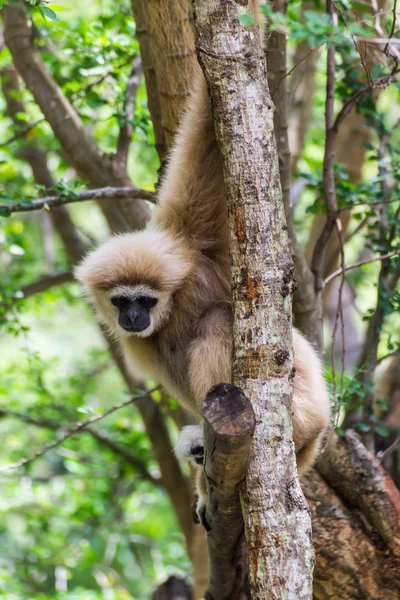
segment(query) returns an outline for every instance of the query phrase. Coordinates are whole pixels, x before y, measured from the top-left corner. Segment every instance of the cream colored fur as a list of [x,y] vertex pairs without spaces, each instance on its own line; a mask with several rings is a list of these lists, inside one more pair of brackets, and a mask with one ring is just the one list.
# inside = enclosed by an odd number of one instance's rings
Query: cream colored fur
[[[231,381],[232,359],[230,265],[222,160],[215,139],[210,104],[204,79],[199,70],[191,97],[171,154],[167,173],[158,193],[158,204],[146,231],[114,237],[86,257],[76,271],[99,318],[122,344],[127,366],[161,382],[171,394],[200,419],[200,406],[205,394],[215,383]],[[299,332],[293,329],[293,338],[296,373],[294,383],[293,414],[293,432],[300,475],[315,461],[323,433],[329,421],[329,399],[319,357],[312,347]],[[111,304],[110,297],[122,291],[134,298],[139,291],[150,291],[160,300],[150,314],[151,326],[140,334],[127,333],[118,324],[118,309]]]

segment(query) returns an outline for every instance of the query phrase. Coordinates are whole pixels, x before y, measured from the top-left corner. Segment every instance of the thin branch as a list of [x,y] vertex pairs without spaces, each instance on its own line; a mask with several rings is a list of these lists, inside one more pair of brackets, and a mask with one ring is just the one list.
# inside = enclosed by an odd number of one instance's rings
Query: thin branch
[[366,264],[378,261],[383,261],[395,256],[400,255],[400,249],[387,254],[370,259],[359,261],[355,263],[345,266],[344,269],[341,268],[335,271],[328,276],[324,281],[324,286],[330,281],[342,273],[343,269],[345,272],[363,265]]
[[28,212],[44,209],[48,210],[54,207],[62,206],[67,204],[91,200],[100,200],[133,199],[146,200],[153,203],[156,203],[155,195],[153,192],[132,187],[105,187],[103,188],[95,189],[77,193],[72,196],[64,197],[57,195],[45,197],[33,200],[29,203],[4,204],[0,204],[0,210],[5,210],[11,213]]
[[[334,127],[335,122],[334,117],[335,70],[335,47],[332,43],[328,48],[327,53],[327,70],[326,93],[325,124],[325,146],[323,166],[323,181],[324,199],[327,210],[327,218],[323,229],[316,242],[312,258],[311,269],[315,278],[315,289],[317,293],[320,293],[323,287],[323,268],[325,255],[328,242],[336,223],[337,213],[337,202],[334,172],[335,148],[337,132]],[[335,15],[334,6],[331,0],[327,0],[326,5],[326,10],[333,24]]]
[[384,49],[383,48],[383,53],[387,55],[389,47],[390,41],[392,38],[394,34],[396,23],[397,14],[396,16],[397,4],[397,0],[394,0],[393,8],[392,13],[393,14],[392,25],[388,40],[386,45]]
[[393,81],[394,77],[397,73],[397,70],[384,77],[382,77],[371,82],[371,84],[362,89],[355,93],[352,97],[347,100],[337,115],[333,126],[333,130],[337,133],[347,115],[351,112],[358,102],[362,99],[367,95],[376,89],[383,89],[387,87]]
[[370,203],[365,201],[363,202],[357,202],[352,204],[348,206],[344,206],[338,209],[339,213],[346,210],[350,210],[355,207],[358,206],[363,206],[367,205],[369,207],[380,206],[389,204],[400,201],[400,198],[392,198],[394,199],[378,201]]
[[15,141],[23,137],[24,137],[38,125],[41,123],[45,122],[45,118],[41,118],[29,124],[22,128],[7,140],[4,142],[0,143],[0,148],[6,147],[8,146]]
[[395,348],[397,349],[377,359],[376,363],[377,365],[381,363],[388,358],[396,356],[400,354],[400,350],[399,348]]
[[117,144],[116,158],[124,165],[126,165],[133,131],[133,120],[135,115],[136,99],[137,92],[140,82],[142,71],[142,64],[140,58],[134,61],[131,73],[129,77],[125,93],[123,111],[124,109],[123,122],[120,128]]
[[14,463],[11,463],[0,468],[0,472],[4,472],[9,470],[18,468],[32,462],[63,443],[68,439],[85,429],[94,423],[107,417],[116,411],[132,404],[138,400],[151,394],[160,388],[158,386],[152,389],[133,396],[127,400],[116,404],[109,409],[101,413],[92,416],[84,422],[77,422],[73,428],[68,429],[66,433],[62,435],[59,439],[48,444],[30,456]]
[[[331,356],[332,370],[333,386],[334,408],[334,427],[338,427],[338,420],[343,399],[344,383],[344,367],[345,347],[344,326],[343,305],[342,301],[343,295],[343,288],[346,280],[345,277],[345,263],[344,244],[342,224],[338,217],[336,220],[336,226],[338,235],[341,260],[341,266],[340,271],[342,275],[339,288],[338,297],[338,301],[332,337]],[[341,342],[342,346],[341,350],[341,368],[340,391],[340,399],[337,403],[337,388],[335,362],[335,355],[336,337],[339,320],[341,325]]]
[[[160,479],[153,476],[149,473],[144,463],[133,455],[125,448],[111,439],[105,434],[87,426],[86,428],[76,433],[87,433],[103,445],[109,448],[116,454],[121,456],[132,466],[137,470],[141,478],[150,482],[158,486],[162,485]],[[33,417],[29,415],[6,409],[0,409],[0,418],[9,417],[17,419],[25,423],[33,425],[37,427],[46,428],[55,431],[65,429],[65,425],[50,419]]]
[[388,448],[383,451],[378,452],[376,457],[379,463],[382,463],[385,458],[391,454],[392,454],[399,444],[400,442],[400,436],[397,437],[397,438]]
[[[34,295],[45,291],[52,287],[64,284],[70,282],[74,281],[73,272],[69,269],[58,273],[53,273],[44,276],[33,282],[22,287],[20,291],[21,291],[23,295],[23,300]],[[20,297],[16,298],[20,300]]]
[[363,229],[368,223],[370,219],[370,217],[368,216],[361,220],[355,229],[351,231],[346,233],[344,237],[344,244],[345,244]]

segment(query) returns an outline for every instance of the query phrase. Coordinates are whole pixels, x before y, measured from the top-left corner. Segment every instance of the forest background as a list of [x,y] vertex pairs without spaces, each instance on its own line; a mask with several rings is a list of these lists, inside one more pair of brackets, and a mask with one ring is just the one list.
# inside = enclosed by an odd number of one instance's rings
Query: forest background
[[[126,380],[72,277],[71,267],[88,249],[111,234],[145,222],[151,204],[130,198],[151,198],[159,175],[160,162],[173,137],[190,79],[188,65],[164,75],[171,88],[161,134],[151,121],[145,82],[152,75],[140,58],[139,39],[144,45],[129,2],[63,1],[51,3],[30,2],[34,40],[52,83],[47,88],[37,71],[28,83],[29,56],[16,61],[9,28],[21,25],[21,15],[12,4],[1,23],[6,44],[0,40],[0,269],[0,358],[0,438],[2,442],[0,485],[0,594],[9,600],[50,598],[119,600],[150,597],[152,591],[172,574],[191,581],[192,566],[205,560],[195,549],[203,531],[192,524],[190,472],[173,458],[172,448],[185,418],[174,401],[158,389],[144,399],[141,386]],[[399,313],[399,200],[400,102],[397,78],[396,3],[381,10],[377,5],[343,1],[335,3],[339,22],[333,28],[322,3],[290,1],[288,17],[268,11],[275,31],[288,35],[288,63],[286,72],[270,86],[279,113],[283,111],[278,98],[287,98],[290,152],[291,203],[294,208],[293,228],[309,262],[325,216],[322,168],[326,144],[325,130],[327,45],[336,44],[335,113],[355,94],[362,93],[356,107],[347,115],[336,140],[335,188],[343,227],[342,237],[333,234],[324,265],[325,290],[324,317],[326,375],[332,390],[335,430],[341,437],[347,427],[354,427],[373,454],[388,450],[384,465],[399,485],[400,476],[397,440],[400,426]],[[133,184],[138,191],[122,192],[100,202],[79,202],[79,194],[88,188],[127,187]],[[28,212],[37,197],[56,196],[63,208]],[[73,108],[64,128],[57,120],[58,89]],[[56,446],[25,465],[23,461],[55,441]],[[346,266],[364,263],[349,270],[344,278],[340,272],[341,254]],[[17,202],[25,210],[9,216]],[[78,428],[87,419],[94,420],[90,427]],[[83,127],[96,143],[87,143]],[[117,403],[125,405],[104,416]],[[158,383],[147,381],[148,390]]]

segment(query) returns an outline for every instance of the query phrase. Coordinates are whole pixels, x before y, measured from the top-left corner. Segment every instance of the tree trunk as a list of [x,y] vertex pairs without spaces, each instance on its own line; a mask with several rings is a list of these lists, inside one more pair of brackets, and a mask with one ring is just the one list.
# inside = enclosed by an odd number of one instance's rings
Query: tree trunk
[[196,61],[193,34],[191,23],[191,13],[190,0],[143,0],[142,4],[145,20],[150,52],[157,82],[158,92],[160,99],[162,128],[168,148],[170,146],[178,127],[184,101],[189,96],[193,80],[193,74]]
[[[288,94],[286,73],[287,69],[287,50],[286,35],[275,30],[267,34],[266,53],[268,68],[268,82],[273,102],[275,106],[274,119],[274,128],[278,150],[280,177],[291,254],[294,264],[294,274],[298,286],[293,297],[293,316],[297,327],[303,332],[306,337],[318,347],[322,347],[322,332],[318,325],[318,309],[317,300],[314,290],[314,279],[296,237],[294,226],[290,192],[291,186],[291,169],[288,128]],[[286,9],[286,3],[282,0],[273,0],[272,5],[274,10],[284,13]]]
[[293,288],[293,265],[290,258],[273,124],[273,108],[268,89],[266,65],[258,26],[244,26],[238,18],[250,9],[232,2],[222,4],[214,0],[195,1],[196,46],[200,63],[205,74],[211,95],[217,140],[223,156],[228,206],[234,311],[234,383],[240,386],[252,402],[256,415],[256,428],[248,473],[240,491],[248,549],[250,586],[253,598],[312,598],[312,568],[314,562],[309,511],[297,479],[291,423],[292,370],[291,325],[291,292]]
[[[351,507],[316,471],[312,471],[301,482],[311,509],[313,528],[313,539],[316,555],[316,562],[314,574],[313,597],[317,600],[398,600],[400,591],[400,581],[399,576],[400,562],[388,549],[377,532],[369,524],[361,512]],[[354,492],[364,495],[364,485],[354,487]],[[353,470],[350,466],[347,474],[352,478]]]

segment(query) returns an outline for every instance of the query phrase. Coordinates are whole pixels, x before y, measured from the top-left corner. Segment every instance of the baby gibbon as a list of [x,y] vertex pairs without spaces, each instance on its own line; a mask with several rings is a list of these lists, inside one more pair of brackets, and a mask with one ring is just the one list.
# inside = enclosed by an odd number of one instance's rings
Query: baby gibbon
[[[128,367],[157,381],[201,422],[200,407],[206,393],[217,383],[230,382],[232,377],[232,330],[230,264],[222,159],[215,138],[210,103],[204,78],[200,70],[171,154],[167,171],[158,192],[158,204],[146,229],[136,233],[114,236],[86,257],[75,272],[99,318],[120,342]],[[299,332],[293,329],[295,368],[293,407],[293,435],[300,475],[314,462],[319,449],[322,436],[329,421],[329,399],[320,361],[314,349]],[[183,453],[198,462],[202,462],[201,429],[195,426],[184,429],[179,446]]]

